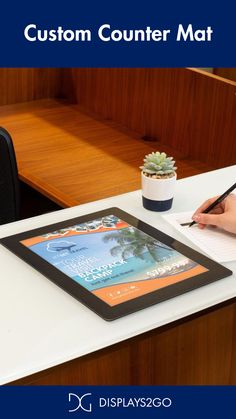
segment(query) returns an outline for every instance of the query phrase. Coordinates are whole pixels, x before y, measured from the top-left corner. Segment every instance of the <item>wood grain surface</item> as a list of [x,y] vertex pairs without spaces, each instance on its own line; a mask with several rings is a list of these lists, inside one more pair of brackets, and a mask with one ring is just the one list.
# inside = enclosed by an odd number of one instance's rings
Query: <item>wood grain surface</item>
[[214,74],[232,81],[236,82],[236,68],[214,68]]
[[80,68],[63,70],[64,86],[64,95],[78,103],[86,109],[95,113],[106,119],[115,121],[126,127],[139,132],[141,136],[148,136],[183,153],[190,159],[195,159],[218,168],[235,163],[236,149],[236,83],[200,70],[181,68],[155,68],[147,69],[143,68],[125,69],[88,69]]
[[[173,149],[162,144],[144,141],[135,133],[131,133],[112,122],[99,121],[80,111],[79,106],[52,99],[48,100],[36,101],[15,105],[11,105],[0,108],[0,125],[6,128],[11,133],[16,151],[20,179],[63,207],[67,207],[135,190],[140,188],[140,172],[139,168],[145,155],[153,150],[160,149],[172,154]],[[194,175],[209,170],[209,166],[187,158],[176,151],[173,156],[177,157],[178,173],[178,178]]]
[[30,101],[38,99],[60,97],[61,95],[61,69],[35,68],[0,68],[0,106],[22,102]]
[[236,385],[236,365],[235,361],[236,341],[235,323],[236,315],[236,304],[232,302],[219,308],[211,308],[209,312],[197,314],[191,317],[115,345],[31,376],[19,380],[14,384],[55,385]]

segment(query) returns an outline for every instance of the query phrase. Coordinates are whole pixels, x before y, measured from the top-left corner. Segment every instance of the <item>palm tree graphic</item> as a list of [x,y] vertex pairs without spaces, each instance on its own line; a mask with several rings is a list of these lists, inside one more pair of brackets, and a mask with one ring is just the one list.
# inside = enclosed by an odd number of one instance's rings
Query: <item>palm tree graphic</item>
[[[103,237],[103,241],[106,243],[110,241],[116,241],[117,245],[110,249],[111,255],[115,257],[118,256],[122,257],[124,260],[128,259],[131,255],[139,258],[145,260],[144,253],[148,252],[154,261],[159,262],[167,259],[172,256],[173,249],[165,245],[157,240],[135,228],[130,227],[125,229],[107,234]],[[167,256],[163,256],[163,251],[160,251],[160,249],[164,249],[170,254]]]

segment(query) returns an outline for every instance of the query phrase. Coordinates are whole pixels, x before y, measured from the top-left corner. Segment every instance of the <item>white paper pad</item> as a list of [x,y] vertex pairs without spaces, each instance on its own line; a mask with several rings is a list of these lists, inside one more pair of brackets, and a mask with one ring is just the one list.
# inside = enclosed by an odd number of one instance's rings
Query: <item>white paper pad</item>
[[164,215],[162,217],[173,226],[187,238],[190,240],[211,258],[219,262],[227,262],[231,261],[236,260],[236,235],[228,233],[218,228],[211,227],[207,227],[203,230],[199,229],[197,225],[195,225],[190,228],[187,226],[183,226],[180,224],[191,222],[191,218],[193,214],[193,210],[192,212],[187,212]]

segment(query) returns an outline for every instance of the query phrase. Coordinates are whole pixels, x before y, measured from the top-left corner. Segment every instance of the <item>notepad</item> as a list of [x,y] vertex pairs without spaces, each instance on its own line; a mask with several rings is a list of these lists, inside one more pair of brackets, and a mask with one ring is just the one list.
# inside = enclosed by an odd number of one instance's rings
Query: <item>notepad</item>
[[227,262],[231,261],[236,260],[236,235],[228,233],[221,229],[209,226],[202,230],[195,225],[189,228],[189,224],[194,211],[190,212],[186,212],[163,215],[162,217],[175,228],[187,238],[193,242],[200,249],[213,259],[219,262]]

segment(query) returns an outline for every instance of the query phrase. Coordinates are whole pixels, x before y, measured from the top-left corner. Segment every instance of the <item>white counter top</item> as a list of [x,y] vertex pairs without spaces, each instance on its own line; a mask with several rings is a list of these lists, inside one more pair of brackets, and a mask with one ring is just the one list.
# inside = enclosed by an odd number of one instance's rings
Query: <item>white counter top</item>
[[[106,322],[39,273],[2,246],[0,246],[0,341],[0,384],[6,383],[87,354],[169,323],[229,299],[236,296],[236,274],[232,276],[183,295],[112,322]],[[17,233],[103,209],[116,206],[184,242],[189,244],[185,239],[163,220],[158,213],[147,211],[142,207],[140,190],[130,193],[55,212],[6,225],[0,227],[0,237]],[[211,196],[221,193],[229,187],[236,179],[236,165],[231,167],[184,179],[177,182],[177,189],[173,207],[171,211],[177,212],[190,210],[197,207],[204,200]],[[236,273],[236,262],[225,265]]]

